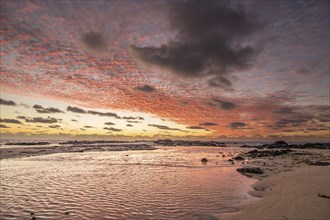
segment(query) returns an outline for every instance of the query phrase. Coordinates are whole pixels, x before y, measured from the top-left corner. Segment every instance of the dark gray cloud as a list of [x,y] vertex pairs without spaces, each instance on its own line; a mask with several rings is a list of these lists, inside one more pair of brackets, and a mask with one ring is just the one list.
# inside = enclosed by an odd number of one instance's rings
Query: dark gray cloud
[[133,125],[129,124],[125,125],[128,127],[133,127]]
[[47,124],[57,123],[58,121],[58,119],[50,117],[45,118],[39,117],[35,117],[33,118],[29,118],[25,119],[26,122],[35,123],[49,123]]
[[113,117],[117,119],[118,119],[122,118],[115,113],[108,112],[104,113],[95,111],[88,111],[89,114],[97,115],[102,116]]
[[134,120],[129,120],[126,122],[133,123],[142,123],[142,122]]
[[107,125],[115,125],[115,123],[109,122],[107,122],[103,124]]
[[226,110],[230,110],[234,109],[238,107],[235,103],[230,102],[221,100],[219,99],[214,98],[210,101],[212,102],[208,102],[208,105],[214,107],[219,107],[221,109]]
[[166,130],[180,130],[182,129],[175,128],[171,128],[167,126],[154,124],[148,124],[148,126],[155,127],[159,129]]
[[0,124],[0,128],[11,128],[5,125],[1,124]]
[[142,92],[149,93],[156,91],[157,90],[153,87],[149,85],[145,85],[137,87],[133,88],[135,89]]
[[276,112],[275,110],[275,113],[280,114],[293,114],[295,113],[295,109],[291,107],[281,107],[283,108],[279,108]]
[[233,70],[242,70],[246,69],[251,65],[252,59],[257,52],[255,48],[241,43],[249,36],[264,26],[254,15],[248,13],[241,7],[231,7],[223,1],[180,1],[169,3],[170,7],[169,14],[170,22],[172,29],[176,31],[177,35],[175,39],[160,47],[140,47],[133,45],[130,49],[133,56],[145,64],[160,67],[181,75],[192,77],[201,77],[207,75],[214,76],[215,80],[210,81],[210,85],[215,86],[219,86],[225,89],[230,89],[232,85],[229,75]]
[[134,117],[130,116],[128,117],[124,117],[121,119],[132,120],[136,119],[136,117]]
[[70,121],[77,122],[77,120],[73,119]]
[[49,128],[60,128],[60,126],[58,125],[49,125]]
[[95,32],[91,31],[91,32],[84,33],[81,37],[81,41],[84,47],[89,51],[96,53],[102,53],[106,52],[107,48],[107,44],[103,35],[99,32]]
[[118,132],[122,131],[122,129],[119,129],[111,127],[105,127],[102,129],[107,130]]
[[219,125],[217,123],[209,122],[205,122],[198,125],[203,126],[214,126]]
[[73,107],[69,106],[67,107],[67,111],[69,111],[77,113],[85,113],[87,112],[83,109],[77,107]]
[[198,129],[208,130],[200,126],[189,126],[185,128],[190,129],[195,129],[200,130]]
[[45,108],[40,105],[37,104],[33,106],[34,110],[35,108],[37,112],[40,113],[64,113],[64,112],[58,109],[53,107]]
[[278,120],[275,124],[274,129],[276,129],[288,127],[295,126],[293,127],[298,127],[303,125],[309,121],[311,119],[307,118],[303,118],[299,119],[282,119]]
[[13,101],[9,100],[5,100],[0,98],[0,105],[1,105],[16,106],[17,104]]
[[84,128],[95,128],[92,126],[84,126]]
[[18,124],[22,124],[19,120],[13,119],[0,119],[0,122],[5,123]]
[[234,129],[242,128],[246,126],[248,124],[241,122],[232,122],[230,125],[231,128]]
[[326,131],[330,129],[328,128],[308,128],[305,130],[312,131]]
[[26,117],[24,116],[17,116],[18,119],[26,119]]

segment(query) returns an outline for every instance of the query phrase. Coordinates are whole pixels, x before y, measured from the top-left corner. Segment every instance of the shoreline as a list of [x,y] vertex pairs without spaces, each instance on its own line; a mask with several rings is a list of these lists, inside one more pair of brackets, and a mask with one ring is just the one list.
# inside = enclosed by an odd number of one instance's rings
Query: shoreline
[[281,220],[279,219],[288,220],[326,220],[330,219],[330,168],[329,164],[315,163],[315,161],[330,161],[330,151],[322,151],[314,149],[307,151],[300,151],[277,157],[254,158],[250,158],[249,164],[255,166],[261,167],[265,174],[259,175],[255,174],[248,176],[260,180],[252,185],[253,189],[248,192],[251,196],[258,197],[259,199],[250,203],[238,206],[238,212],[221,214],[219,219],[224,220]]
[[258,191],[254,196],[261,197],[261,199],[239,207],[240,211],[239,212],[228,215],[220,219],[237,220],[247,220],[282,219],[321,220],[325,220],[330,218],[329,208],[330,202],[329,198],[325,198],[330,195],[330,191],[329,187],[330,181],[330,166],[318,167],[307,166],[298,168],[294,171],[288,172],[284,172],[262,179],[252,186],[263,190]]

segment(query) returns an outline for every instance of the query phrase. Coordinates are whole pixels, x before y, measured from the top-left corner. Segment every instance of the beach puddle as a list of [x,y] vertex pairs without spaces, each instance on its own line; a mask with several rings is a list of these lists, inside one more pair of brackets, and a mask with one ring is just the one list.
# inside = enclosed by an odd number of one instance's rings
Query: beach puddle
[[[227,162],[228,158],[219,156],[220,151],[227,153],[233,150],[216,147],[163,147],[156,150],[150,151],[93,152],[81,153],[63,153],[17,159],[11,159],[1,160],[1,183],[0,187],[1,201],[1,219],[31,219],[31,213],[38,219],[178,219],[217,219],[218,214],[237,211],[236,206],[256,199],[247,193],[256,180],[248,178],[236,172],[236,167]],[[200,160],[204,157],[208,158],[208,163],[202,164]]]

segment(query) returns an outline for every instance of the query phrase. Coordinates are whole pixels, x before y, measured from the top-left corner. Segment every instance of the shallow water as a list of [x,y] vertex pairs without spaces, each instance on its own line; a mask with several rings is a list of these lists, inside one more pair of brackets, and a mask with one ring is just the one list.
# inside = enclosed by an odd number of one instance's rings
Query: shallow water
[[[228,157],[223,158],[218,152],[237,152],[242,149],[211,147],[163,147],[152,151],[93,152],[79,153],[67,153],[47,155],[20,159],[11,159],[1,160],[0,209],[0,219],[31,219],[31,211],[39,219],[213,219],[222,213],[235,211],[238,204],[245,203],[254,199],[246,193],[255,181],[237,173],[235,165],[230,165],[227,161]],[[204,156],[210,161],[205,165],[200,161]]]

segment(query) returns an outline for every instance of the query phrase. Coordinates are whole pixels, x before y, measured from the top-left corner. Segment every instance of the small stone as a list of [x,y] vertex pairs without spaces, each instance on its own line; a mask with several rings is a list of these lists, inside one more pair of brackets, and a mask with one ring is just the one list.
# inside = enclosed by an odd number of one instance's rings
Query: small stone
[[204,158],[200,161],[203,163],[207,163],[209,161],[205,158]]

